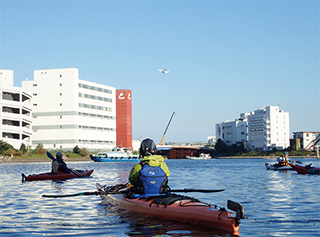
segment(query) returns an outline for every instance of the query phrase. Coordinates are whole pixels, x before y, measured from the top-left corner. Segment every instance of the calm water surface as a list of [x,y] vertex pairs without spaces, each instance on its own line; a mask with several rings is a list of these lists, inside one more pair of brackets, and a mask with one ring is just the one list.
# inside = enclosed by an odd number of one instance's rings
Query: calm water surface
[[[103,205],[99,196],[83,196],[51,199],[40,197],[44,194],[68,194],[89,191],[95,191],[95,183],[112,185],[126,182],[131,166],[136,163],[131,162],[119,163],[69,162],[68,167],[75,169],[94,169],[93,177],[56,182],[51,181],[21,182],[21,173],[29,174],[45,172],[51,169],[51,163],[0,164],[0,176],[1,184],[0,201],[1,209],[0,236],[166,236],[230,236],[230,234],[210,227],[182,224],[171,221],[166,221],[120,212],[110,206]],[[189,195],[209,203],[225,207],[228,199],[241,203],[245,208],[246,214],[250,218],[241,221],[240,236],[320,236],[320,196],[319,175],[299,175],[294,171],[283,172],[266,170],[264,163],[274,163],[276,160],[258,159],[213,159],[211,160],[166,160],[171,172],[169,184],[172,189],[189,188],[216,189],[225,189],[224,192],[207,194],[201,193],[190,193]],[[320,159],[300,159],[305,164],[313,163],[314,166],[320,167]]]

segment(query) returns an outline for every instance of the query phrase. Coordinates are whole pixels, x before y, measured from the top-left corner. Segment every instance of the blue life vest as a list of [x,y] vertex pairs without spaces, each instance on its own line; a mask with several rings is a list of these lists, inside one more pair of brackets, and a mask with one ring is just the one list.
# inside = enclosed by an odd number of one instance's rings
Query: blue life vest
[[140,171],[140,179],[142,183],[144,190],[143,194],[159,194],[164,192],[164,188],[166,189],[167,182],[168,180],[166,174],[160,166],[154,167],[150,166],[147,164],[145,164]]

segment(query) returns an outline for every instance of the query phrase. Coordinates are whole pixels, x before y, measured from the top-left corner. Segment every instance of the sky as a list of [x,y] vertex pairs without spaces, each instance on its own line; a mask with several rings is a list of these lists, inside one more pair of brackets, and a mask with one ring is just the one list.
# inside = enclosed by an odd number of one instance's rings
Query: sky
[[[14,70],[14,85],[19,87],[24,79],[33,80],[33,71],[43,69],[78,68],[80,79],[132,91],[133,129],[133,139],[152,138],[157,144],[161,139],[172,113],[175,114],[164,138],[164,142],[192,142],[207,141],[207,137],[216,135],[215,124],[227,120],[232,121],[240,117],[240,113],[251,112],[269,105],[274,106],[279,105],[281,110],[289,113],[291,138],[293,132],[304,131],[320,131],[319,22],[319,0],[291,1],[263,0],[249,1],[214,1],[180,1],[92,1],[0,0],[0,69]],[[165,69],[170,72],[164,75],[158,69]]]

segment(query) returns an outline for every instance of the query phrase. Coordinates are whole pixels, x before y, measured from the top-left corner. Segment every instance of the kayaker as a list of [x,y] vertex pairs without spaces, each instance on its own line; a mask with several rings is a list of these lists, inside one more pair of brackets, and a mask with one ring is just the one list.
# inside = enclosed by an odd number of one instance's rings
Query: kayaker
[[289,156],[288,152],[284,152],[283,158],[282,161],[282,165],[288,165],[288,156]]
[[64,162],[63,158],[63,154],[60,152],[59,151],[56,155],[56,159],[52,162],[52,172],[55,173],[59,172],[70,173],[72,170],[68,168],[66,163]]
[[159,194],[168,192],[168,176],[170,176],[170,171],[168,167],[164,161],[164,158],[160,155],[156,155],[156,145],[152,139],[147,138],[141,142],[141,144],[139,152],[139,156],[142,158],[139,164],[135,164],[131,170],[129,177],[129,181],[134,187],[130,189],[136,194]]

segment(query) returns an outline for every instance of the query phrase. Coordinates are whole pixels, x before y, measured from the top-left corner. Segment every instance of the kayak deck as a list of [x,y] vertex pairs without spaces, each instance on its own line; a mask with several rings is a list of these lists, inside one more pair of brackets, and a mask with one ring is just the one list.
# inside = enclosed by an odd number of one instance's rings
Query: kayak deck
[[[128,198],[123,194],[110,195],[100,194],[101,199],[106,203],[116,206],[118,209],[141,215],[147,216],[187,223],[213,226],[220,229],[230,231],[235,235],[239,235],[240,219],[244,218],[244,211],[242,205],[228,200],[228,208],[234,208],[238,210],[241,205],[241,216],[234,217],[224,208],[219,208],[190,197],[176,194],[172,194],[142,198],[136,198],[132,199]],[[98,191],[103,192],[107,192],[104,186],[96,184]]]
[[302,166],[294,164],[290,164],[291,167],[299,174],[311,174],[320,175],[320,168],[313,167],[312,168],[310,163],[310,165]]
[[51,180],[64,180],[73,178],[77,178],[88,177],[92,174],[94,170],[84,170],[86,171],[78,170],[74,170],[73,172],[67,173],[60,172],[54,173],[50,172],[46,173],[34,174],[26,176],[26,175],[22,173],[22,182],[27,181],[32,181]]

